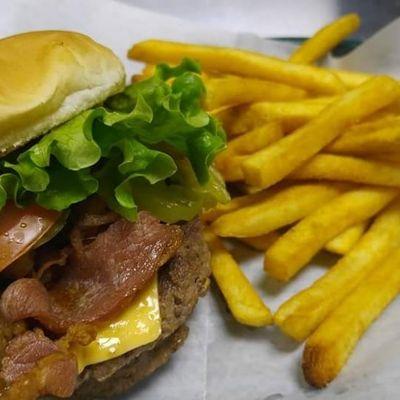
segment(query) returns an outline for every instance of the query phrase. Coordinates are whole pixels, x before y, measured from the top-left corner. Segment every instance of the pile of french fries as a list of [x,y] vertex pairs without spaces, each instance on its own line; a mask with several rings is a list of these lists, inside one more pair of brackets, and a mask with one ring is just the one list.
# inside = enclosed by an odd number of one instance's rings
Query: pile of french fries
[[[400,85],[395,79],[352,71],[333,70],[316,65],[327,53],[358,28],[360,22],[357,15],[349,14],[328,25],[303,44],[286,60],[236,49],[194,45],[153,40],[137,43],[129,52],[130,58],[147,63],[142,75],[134,79],[143,79],[158,62],[179,63],[183,57],[192,57],[201,63],[208,94],[205,103],[206,108],[222,121],[229,138],[227,149],[216,159],[216,166],[234,193],[242,193],[230,201],[204,213],[203,219],[209,226],[205,235],[212,253],[213,275],[235,319],[241,323],[257,327],[275,324],[286,334],[299,341],[305,341],[302,366],[306,380],[315,387],[324,387],[338,375],[363,333],[400,291]],[[336,262],[325,274],[310,286],[285,301],[273,315],[224,245],[222,238],[236,238],[264,253],[265,277],[287,282],[305,268],[319,251],[324,250],[340,255]]]

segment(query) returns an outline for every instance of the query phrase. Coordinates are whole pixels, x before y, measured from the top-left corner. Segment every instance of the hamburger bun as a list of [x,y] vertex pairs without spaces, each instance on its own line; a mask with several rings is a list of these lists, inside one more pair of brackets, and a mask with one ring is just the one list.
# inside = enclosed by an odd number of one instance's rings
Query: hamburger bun
[[[122,64],[112,51],[102,46],[86,36],[78,33],[59,31],[39,31],[17,35],[0,40],[0,73],[4,77],[0,84],[0,157],[24,145],[83,112],[102,102],[125,87],[125,73]],[[102,358],[102,362],[87,363],[80,373],[76,369],[78,356],[72,352],[64,359],[60,359],[66,366],[72,365],[69,376],[67,368],[61,367],[59,376],[48,368],[50,387],[42,376],[27,373],[32,380],[33,390],[39,376],[44,393],[74,399],[95,399],[116,396],[125,392],[166,363],[171,356],[184,342],[188,334],[186,323],[201,296],[207,292],[211,272],[210,265],[210,253],[202,235],[202,224],[198,218],[189,222],[175,221],[174,235],[178,236],[177,245],[158,271],[158,294],[161,327],[159,336],[152,342],[132,349],[118,356]],[[55,260],[55,265],[75,264],[77,271],[84,264],[87,269],[90,257],[94,259],[99,255],[93,251],[89,257],[85,242],[84,262],[72,261],[78,243],[83,243],[83,236],[72,245],[73,228],[85,229],[76,222],[87,217],[91,243],[101,243],[105,254],[112,258],[122,248],[120,260],[117,256],[112,264],[116,267],[115,271],[107,270],[107,278],[114,273],[124,277],[125,270],[119,264],[125,267],[138,256],[133,251],[124,259],[125,243],[120,244],[120,240],[99,239],[100,235],[105,235],[109,230],[117,236],[118,230],[111,230],[110,226],[122,226],[118,216],[108,212],[107,205],[95,197],[93,203],[82,204],[82,216],[78,208],[72,209],[76,216],[72,217],[61,236],[41,243],[35,254],[37,265],[30,265],[32,270],[49,261],[45,257],[62,254],[67,248],[69,260]],[[53,346],[58,334],[64,334],[68,327],[54,330],[55,335],[47,337],[40,329],[36,332],[33,328],[9,339],[6,347],[13,350],[3,356],[2,376],[10,385],[10,390],[19,391],[21,379],[11,377],[14,355],[26,355],[25,346],[50,346],[52,352],[61,353]],[[15,311],[12,304],[26,304],[18,298],[28,293],[11,291],[20,284],[32,282],[50,292],[55,286],[46,288],[40,278],[23,276],[12,282],[2,294],[2,316],[10,321],[18,321],[28,317],[12,316],[6,312],[6,303]],[[50,273],[46,279],[56,281],[59,286],[57,295],[67,304],[69,295],[63,295],[62,279]],[[156,227],[150,221],[143,230],[146,234]],[[38,320],[38,325],[47,328],[46,334],[51,333],[52,327],[46,327],[46,323]],[[77,272],[74,278],[78,288],[81,275]],[[34,303],[35,293],[30,292],[30,303]],[[104,300],[97,309],[104,313]],[[158,244],[157,235],[147,235]],[[85,297],[85,288],[77,296]],[[58,362],[50,357],[44,362]],[[87,298],[93,301],[93,290]],[[61,319],[62,312],[56,312],[57,318]],[[119,295],[123,291],[119,288],[115,292]],[[157,220],[155,225],[166,225]],[[79,310],[73,314],[80,318]],[[47,357],[39,355],[38,361]],[[66,279],[65,287],[70,288]],[[88,303],[80,302],[86,307]],[[143,240],[141,235],[138,242]]]
[[45,133],[52,128],[70,119],[81,112],[103,101],[111,95],[123,89],[125,81],[124,67],[112,51],[84,35],[79,33],[59,31],[38,31],[16,35],[0,40],[0,74],[3,78],[0,82],[0,155],[8,153]]

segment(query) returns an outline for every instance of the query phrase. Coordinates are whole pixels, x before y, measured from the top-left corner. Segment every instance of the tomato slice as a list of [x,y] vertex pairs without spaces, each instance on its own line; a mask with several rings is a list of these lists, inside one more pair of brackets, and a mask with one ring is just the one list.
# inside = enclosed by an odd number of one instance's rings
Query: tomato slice
[[45,209],[37,205],[33,205],[23,208],[19,208],[14,204],[10,202],[0,211],[0,272],[34,246],[57,222],[61,215],[61,213],[54,211]]

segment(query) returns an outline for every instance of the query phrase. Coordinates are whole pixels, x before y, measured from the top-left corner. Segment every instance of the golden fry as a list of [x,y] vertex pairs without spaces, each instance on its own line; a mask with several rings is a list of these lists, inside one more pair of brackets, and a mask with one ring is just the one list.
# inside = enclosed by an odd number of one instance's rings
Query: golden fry
[[[230,127],[234,122],[236,118],[237,112],[237,108],[235,107],[225,106],[210,112],[211,115],[218,119],[224,128],[228,136],[233,136],[232,132],[230,132]],[[266,122],[264,121],[258,121],[258,122],[257,126],[261,126]]]
[[[135,44],[129,51],[130,58],[148,63],[140,74],[132,77],[134,83],[153,75],[157,63],[162,62],[177,65],[187,56],[200,62],[207,94],[203,100],[203,107],[221,122],[230,139],[227,147],[215,160],[215,165],[226,182],[235,182],[232,187],[248,195],[233,198],[228,204],[220,204],[200,215],[203,221],[210,224],[204,235],[210,249],[212,274],[234,318],[247,326],[261,327],[275,323],[287,335],[300,341],[308,338],[303,355],[303,371],[307,382],[316,387],[324,387],[338,375],[363,333],[400,291],[400,86],[398,81],[387,76],[376,76],[366,73],[313,66],[345,38],[359,28],[360,20],[357,14],[347,14],[321,29],[294,51],[288,61],[253,52],[230,48],[187,44],[160,40],[148,40]],[[278,280],[287,281],[296,275],[322,248],[342,256],[323,276],[280,306],[274,316],[218,236],[236,238],[256,250],[265,252],[264,271]]]
[[282,125],[285,132],[290,131],[308,122],[314,118],[329,104],[337,97],[323,98],[289,102],[261,102],[238,108],[235,120],[234,118],[227,128],[232,135],[237,135],[252,129],[262,121],[271,121],[278,120]]
[[256,250],[265,251],[279,238],[279,234],[275,231],[274,231],[267,234],[259,236],[254,237],[242,238],[240,240],[249,246],[255,249]]
[[354,125],[344,132],[343,135],[361,135],[369,133],[373,131],[376,131],[388,128],[394,128],[399,126],[400,122],[400,116],[396,115],[388,115],[384,116],[378,117],[365,122]]
[[242,165],[247,184],[259,187],[268,187],[281,180],[309,159],[343,132],[346,127],[390,103],[399,97],[399,84],[391,78],[382,76],[373,78],[363,85],[344,95],[338,100],[323,110],[319,115],[306,125],[271,145],[267,148],[251,155]]
[[345,15],[325,26],[314,34],[311,38],[306,41],[296,49],[289,59],[289,61],[297,63],[310,64],[315,62],[324,57],[343,40],[357,30],[360,25],[360,19],[358,15],[353,13]]
[[240,136],[229,141],[228,144],[227,149],[225,150],[217,156],[216,163],[217,167],[222,167],[222,165],[232,157],[236,155],[248,155],[266,147],[270,144],[283,137],[282,127],[279,121],[271,121]]
[[361,72],[341,70],[331,68],[327,68],[333,73],[336,74],[345,85],[348,89],[353,89],[359,86],[364,83],[369,79],[373,76],[372,75],[365,73]]
[[221,216],[215,220],[211,226],[212,229],[217,235],[225,237],[236,237],[238,238],[259,236],[270,232],[295,222],[309,214],[317,208],[340,194],[344,189],[342,185],[322,184],[314,184],[300,184],[287,187],[275,192],[261,201]]
[[226,182],[233,182],[243,180],[244,176],[242,169],[242,165],[243,161],[248,157],[245,156],[236,155],[227,159],[222,163],[218,163],[216,164],[219,171]]
[[226,48],[214,46],[206,46],[156,40],[147,40],[136,44],[129,50],[128,57],[132,59],[149,63],[168,62],[176,65],[185,57],[190,57],[198,60],[203,68],[207,70],[278,82],[311,91],[315,93],[333,94],[345,92],[344,85],[336,75],[328,70],[307,65],[296,64],[261,54],[232,48]]
[[146,78],[143,74],[134,74],[136,75],[132,75],[131,79],[131,83],[135,83],[143,80]]
[[230,106],[263,101],[289,101],[298,100],[307,97],[307,92],[302,89],[287,85],[258,79],[246,78],[231,75],[215,78],[210,78],[205,81],[207,92],[205,103],[206,109],[213,110],[225,106]]
[[325,246],[325,249],[333,253],[343,255],[347,254],[354,246],[360,239],[366,230],[368,225],[368,221],[363,221],[347,229],[328,242]]
[[223,154],[227,153],[242,155],[247,155],[259,150],[265,147],[279,139],[283,137],[283,133],[281,123],[278,121],[271,121],[240,136],[229,141],[227,151]]
[[382,265],[377,265],[375,270],[361,282],[359,286],[345,299],[307,340],[303,355],[303,370],[306,381],[316,387],[320,388],[325,386],[337,376],[347,361],[360,338],[368,328],[380,315],[389,304],[393,301],[400,291],[400,249],[391,253]]
[[[400,164],[400,153],[396,152],[397,153],[383,153],[372,155],[371,154],[371,159],[378,161],[381,161],[387,163],[391,163],[395,165],[396,167],[396,164]],[[400,168],[400,165],[398,165],[399,166]]]
[[205,222],[213,221],[222,215],[229,213],[238,209],[263,200],[272,195],[276,191],[270,190],[269,191],[265,191],[232,198],[228,203],[224,204],[219,203],[217,206],[211,209],[207,209],[201,216],[201,219]]
[[[345,86],[345,87],[349,89],[353,89],[360,85],[364,83],[374,75],[358,71],[352,71],[333,68],[324,68],[329,71],[338,77]],[[213,72],[207,70],[207,75],[211,77],[213,76]],[[223,75],[226,76],[236,76],[234,75]],[[205,72],[202,73],[205,75]]]
[[265,271],[278,280],[287,281],[300,271],[325,244],[349,227],[367,219],[376,214],[392,200],[398,193],[397,189],[374,187],[361,187],[347,192],[335,198],[311,213],[280,237],[266,252],[264,262]]
[[153,64],[146,64],[143,69],[142,71],[142,75],[144,75],[146,77],[150,77],[154,74],[155,70],[155,65]]
[[264,189],[259,188],[255,186],[251,186],[244,184],[246,183],[240,182],[242,183],[236,183],[236,185],[243,193],[250,194],[254,194],[263,191]]
[[376,219],[370,228],[351,251],[341,259],[320,278],[309,287],[298,293],[281,305],[274,317],[274,321],[284,333],[297,340],[301,341],[307,338],[319,325],[358,284],[366,276],[374,269],[380,267],[380,263],[393,251],[399,247],[400,243],[400,202],[397,200],[382,212]]
[[329,154],[318,154],[303,166],[289,176],[290,178],[298,180],[309,179],[341,181],[353,182],[367,184],[400,187],[400,167],[392,163],[387,163],[370,159],[363,159],[354,157]]
[[272,317],[271,313],[231,255],[224,247],[220,239],[209,231],[204,234],[211,251],[211,267],[213,276],[225,299],[232,314],[237,321],[243,324],[256,327],[268,325],[272,323]]
[[355,135],[352,133],[345,134],[338,138],[338,139],[326,148],[327,152],[336,153],[360,155],[364,155],[388,152],[400,152],[400,125],[396,126],[384,128],[380,130],[368,132],[369,133]]

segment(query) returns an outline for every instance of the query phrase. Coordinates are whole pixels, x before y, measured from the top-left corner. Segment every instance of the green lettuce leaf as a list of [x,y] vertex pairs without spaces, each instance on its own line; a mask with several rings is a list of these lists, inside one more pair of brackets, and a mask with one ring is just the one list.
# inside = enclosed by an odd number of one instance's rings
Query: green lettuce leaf
[[16,205],[21,205],[20,201],[23,192],[20,181],[16,175],[9,173],[5,173],[0,176],[0,208],[4,207],[8,199],[12,200]]
[[43,207],[60,211],[67,209],[71,205],[79,202],[98,191],[98,182],[90,173],[89,169],[83,169],[78,171],[74,171],[63,167],[61,164],[53,163],[51,168],[49,171],[50,182],[45,191],[37,193],[36,198],[36,202]]
[[216,179],[216,173],[210,168],[217,153],[225,147],[225,135],[219,123],[204,111],[201,106],[205,91],[205,87],[199,75],[199,65],[192,60],[186,59],[175,68],[164,64],[157,66],[153,77],[129,86],[123,92],[108,99],[104,107],[98,107],[84,112],[51,131],[38,142],[17,156],[11,157],[2,163],[0,178],[0,208],[10,198],[17,204],[34,201],[44,207],[62,211],[96,193],[104,197],[110,207],[128,219],[135,220],[138,209],[146,209],[168,222],[191,219],[204,207],[228,199],[222,180]]

